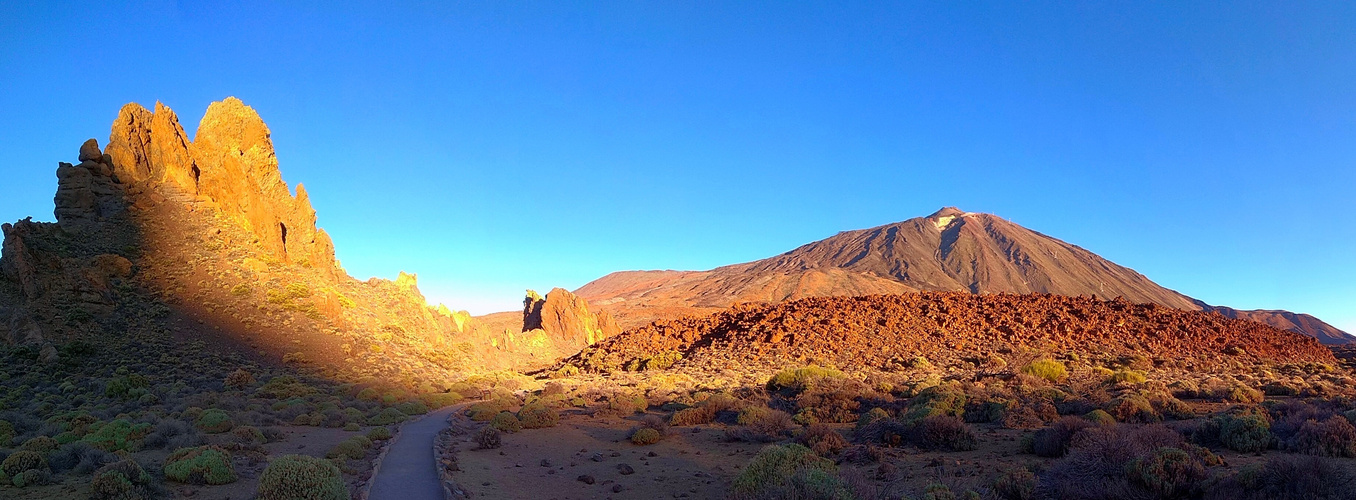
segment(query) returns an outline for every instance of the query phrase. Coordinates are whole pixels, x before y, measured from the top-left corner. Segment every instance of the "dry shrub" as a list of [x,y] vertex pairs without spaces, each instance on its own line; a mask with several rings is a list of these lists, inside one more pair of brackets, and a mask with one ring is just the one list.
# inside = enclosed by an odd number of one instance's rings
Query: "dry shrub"
[[474,439],[479,449],[490,449],[499,448],[502,444],[502,435],[499,430],[487,425],[481,428],[476,434]]
[[829,456],[838,453],[848,446],[848,442],[841,434],[824,424],[810,425],[796,440],[821,456]]
[[764,411],[758,411],[746,415],[744,424],[727,430],[727,437],[732,440],[754,442],[770,442],[779,440],[787,436],[795,424],[790,415],[782,411],[768,409]]
[[670,419],[670,424],[676,426],[682,426],[708,424],[715,420],[720,413],[737,409],[741,405],[739,401],[727,395],[714,395],[699,403],[696,407],[679,410]]
[[977,445],[977,439],[967,425],[958,417],[947,415],[934,415],[925,418],[914,428],[911,434],[913,443],[918,447],[929,450],[966,451],[975,449]]
[[1097,425],[1087,419],[1076,417],[1064,417],[1057,421],[1050,427],[1036,431],[1032,438],[1032,451],[1035,455],[1043,457],[1061,457],[1067,453],[1075,435],[1083,430]]
[[794,405],[797,411],[795,419],[802,424],[825,423],[850,423],[857,419],[856,413],[861,406],[860,399],[877,395],[871,389],[861,382],[842,378],[823,378],[795,396]]
[[1310,456],[1296,456],[1284,455],[1268,457],[1265,462],[1244,468],[1237,473],[1222,479],[1212,486],[1205,496],[1206,500],[1298,500],[1321,499],[1356,499],[1356,479],[1351,468],[1343,461]]
[[1160,421],[1161,417],[1146,398],[1138,394],[1126,394],[1111,401],[1105,410],[1120,422],[1139,423],[1151,423]]
[[1287,448],[1300,453],[1330,457],[1356,457],[1356,429],[1343,416],[1332,416],[1323,421],[1307,420],[1302,424],[1294,436],[1287,444]]
[[1075,433],[1068,455],[1052,464],[1040,477],[1036,497],[1076,500],[1129,499],[1154,498],[1163,490],[1198,492],[1204,477],[1195,475],[1196,466],[1184,462],[1194,463],[1203,468],[1205,464],[1197,455],[1183,452],[1184,441],[1181,435],[1161,425],[1149,425],[1136,428],[1124,426],[1110,427],[1090,427]]
[[1036,494],[1037,480],[1035,474],[1025,467],[1016,467],[1003,470],[994,480],[990,488],[994,495],[1003,500],[1034,500]]

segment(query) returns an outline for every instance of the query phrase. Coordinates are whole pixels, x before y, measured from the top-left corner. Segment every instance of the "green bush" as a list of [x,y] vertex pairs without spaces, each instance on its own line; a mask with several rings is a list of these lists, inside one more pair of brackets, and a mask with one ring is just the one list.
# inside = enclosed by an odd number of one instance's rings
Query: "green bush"
[[354,436],[334,446],[325,456],[332,459],[336,458],[361,459],[366,456],[367,449],[371,447],[372,441],[362,436]]
[[217,434],[230,431],[235,425],[229,414],[222,410],[218,409],[207,409],[195,420],[195,426],[200,430],[209,434]]
[[163,470],[166,478],[180,483],[218,485],[227,484],[237,481],[237,475],[233,468],[231,455],[225,450],[216,446],[211,445],[178,449],[172,453],[165,459]]
[[490,422],[489,426],[504,432],[513,433],[522,430],[523,424],[512,412],[504,411],[495,416]]
[[149,500],[155,496],[151,487],[152,477],[134,461],[129,458],[104,466],[95,471],[91,483],[89,500]]
[[560,417],[557,411],[540,403],[531,403],[523,407],[518,413],[518,418],[522,423],[523,428],[530,429],[554,427],[558,424]]
[[1124,383],[1137,384],[1145,382],[1147,378],[1143,372],[1135,370],[1123,369],[1115,372],[1106,378],[1108,383]]
[[406,401],[395,406],[396,409],[409,416],[415,416],[427,414],[429,412],[429,408],[421,401]]
[[260,476],[257,493],[259,500],[349,500],[350,494],[344,481],[340,470],[334,464],[327,460],[301,455],[284,455],[271,461]]
[[31,451],[46,455],[52,451],[56,450],[60,444],[56,439],[46,436],[36,436],[25,441],[19,448],[20,450]]
[[460,393],[452,392],[444,393],[429,393],[421,395],[420,398],[429,408],[440,408],[452,405],[464,399]]
[[635,430],[629,438],[632,443],[638,445],[648,445],[658,443],[662,438],[662,434],[656,429],[646,427],[642,427]]
[[367,420],[368,425],[378,425],[380,426],[396,424],[404,421],[409,417],[403,412],[394,408],[386,408]]
[[1031,362],[1021,369],[1022,373],[1045,379],[1051,382],[1057,382],[1067,377],[1067,368],[1061,363],[1052,359],[1040,359]]
[[48,470],[48,465],[46,459],[40,454],[36,452],[24,450],[13,453],[0,463],[0,472],[12,478],[25,471],[32,470]]
[[826,379],[841,379],[846,377],[841,371],[833,369],[811,365],[803,367],[783,370],[774,375],[767,383],[767,390],[774,392],[783,391],[795,394],[802,392]]
[[10,422],[4,420],[0,420],[0,448],[6,448],[13,440],[16,434],[14,427]]
[[1139,394],[1127,394],[1111,401],[1105,410],[1120,422],[1143,423],[1157,422],[1161,420],[1161,416],[1147,399]]
[[47,469],[32,469],[20,473],[11,478],[11,482],[15,487],[22,488],[29,486],[47,484],[51,479],[51,472]]
[[733,480],[732,489],[736,494],[751,496],[774,494],[789,488],[794,477],[799,472],[807,473],[816,472],[830,475],[836,473],[837,467],[832,460],[820,457],[808,448],[798,444],[770,445],[763,448]]
[[661,352],[652,357],[646,359],[641,363],[642,369],[647,371],[652,370],[664,370],[672,367],[677,362],[682,359],[682,354],[677,351],[670,350]]
[[1112,415],[1101,409],[1096,409],[1089,412],[1082,417],[1098,425],[1112,425],[1118,422]]
[[1219,440],[1227,448],[1241,452],[1258,452],[1267,449],[1271,442],[1270,425],[1265,416],[1254,414],[1249,415],[1227,416],[1218,421],[1219,429]]
[[368,431],[366,436],[369,440],[376,441],[380,441],[390,439],[392,436],[392,432],[386,427],[377,427]]
[[888,411],[882,408],[877,407],[861,414],[856,425],[856,430],[860,431],[869,425],[875,422],[891,418],[891,417]]
[[134,452],[140,450],[141,446],[140,441],[150,433],[151,425],[147,423],[135,424],[125,419],[120,419],[109,422],[94,424],[91,428],[91,432],[81,440],[108,452],[124,451]]
[[905,425],[912,426],[931,416],[946,415],[960,417],[964,415],[967,398],[963,391],[956,387],[939,385],[927,388],[922,391],[909,402],[909,409],[899,418]]

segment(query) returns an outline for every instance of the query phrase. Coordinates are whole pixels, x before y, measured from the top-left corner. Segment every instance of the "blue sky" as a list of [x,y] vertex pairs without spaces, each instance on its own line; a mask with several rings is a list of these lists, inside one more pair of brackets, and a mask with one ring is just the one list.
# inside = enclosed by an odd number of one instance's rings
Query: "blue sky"
[[72,161],[84,138],[105,139],[121,104],[163,102],[176,110],[191,134],[209,102],[236,95],[260,112],[270,127],[286,181],[305,184],[345,267],[359,279],[414,271],[429,298],[478,313],[517,308],[524,288],[576,287],[613,270],[702,269],[766,257],[836,233],[925,215],[945,205],[993,213],[1089,249],[1174,289],[1214,304],[1307,312],[1356,332],[1356,24],[1356,3],[1068,2],[795,3],[780,2],[500,2],[218,4],[213,2],[88,3],[12,2],[0,3],[1,218],[51,220],[56,161]]

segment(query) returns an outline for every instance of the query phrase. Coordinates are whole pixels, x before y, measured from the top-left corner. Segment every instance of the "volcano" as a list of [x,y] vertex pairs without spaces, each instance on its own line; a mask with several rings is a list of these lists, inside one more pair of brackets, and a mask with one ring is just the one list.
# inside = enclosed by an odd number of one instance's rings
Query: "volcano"
[[1112,262],[1078,246],[1018,225],[998,216],[946,207],[928,216],[861,230],[847,231],[770,258],[703,271],[626,271],[612,273],[579,288],[576,293],[613,314],[624,328],[634,328],[656,320],[721,311],[736,303],[755,302],[777,303],[809,297],[846,296],[907,293],[920,291],[1022,294],[1039,293],[1077,297],[1120,298],[1135,303],[1150,303],[1187,311],[1217,312],[1227,317],[1254,321],[1315,337],[1325,344],[1356,343],[1356,338],[1310,315],[1274,310],[1241,310],[1211,305],[1162,286],[1130,268]]

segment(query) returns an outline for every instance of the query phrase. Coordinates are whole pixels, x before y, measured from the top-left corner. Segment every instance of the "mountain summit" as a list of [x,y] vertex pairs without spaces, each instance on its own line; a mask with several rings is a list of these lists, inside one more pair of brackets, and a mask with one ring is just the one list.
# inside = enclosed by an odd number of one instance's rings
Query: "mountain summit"
[[737,302],[778,302],[816,296],[860,295],[920,291],[961,291],[979,294],[1000,293],[1042,293],[1069,296],[1121,297],[1134,303],[1153,303],[1178,309],[1217,311],[1227,316],[1253,320],[1313,336],[1328,344],[1349,343],[1353,337],[1310,316],[1282,311],[1241,311],[1209,305],[1161,286],[1132,269],[1115,264],[1087,250],[992,215],[945,207],[930,215],[867,229],[843,232],[766,259],[698,272],[658,271],[633,271],[612,273],[581,287],[577,292],[591,303],[610,309],[626,327],[638,326],[654,319],[717,311]]

